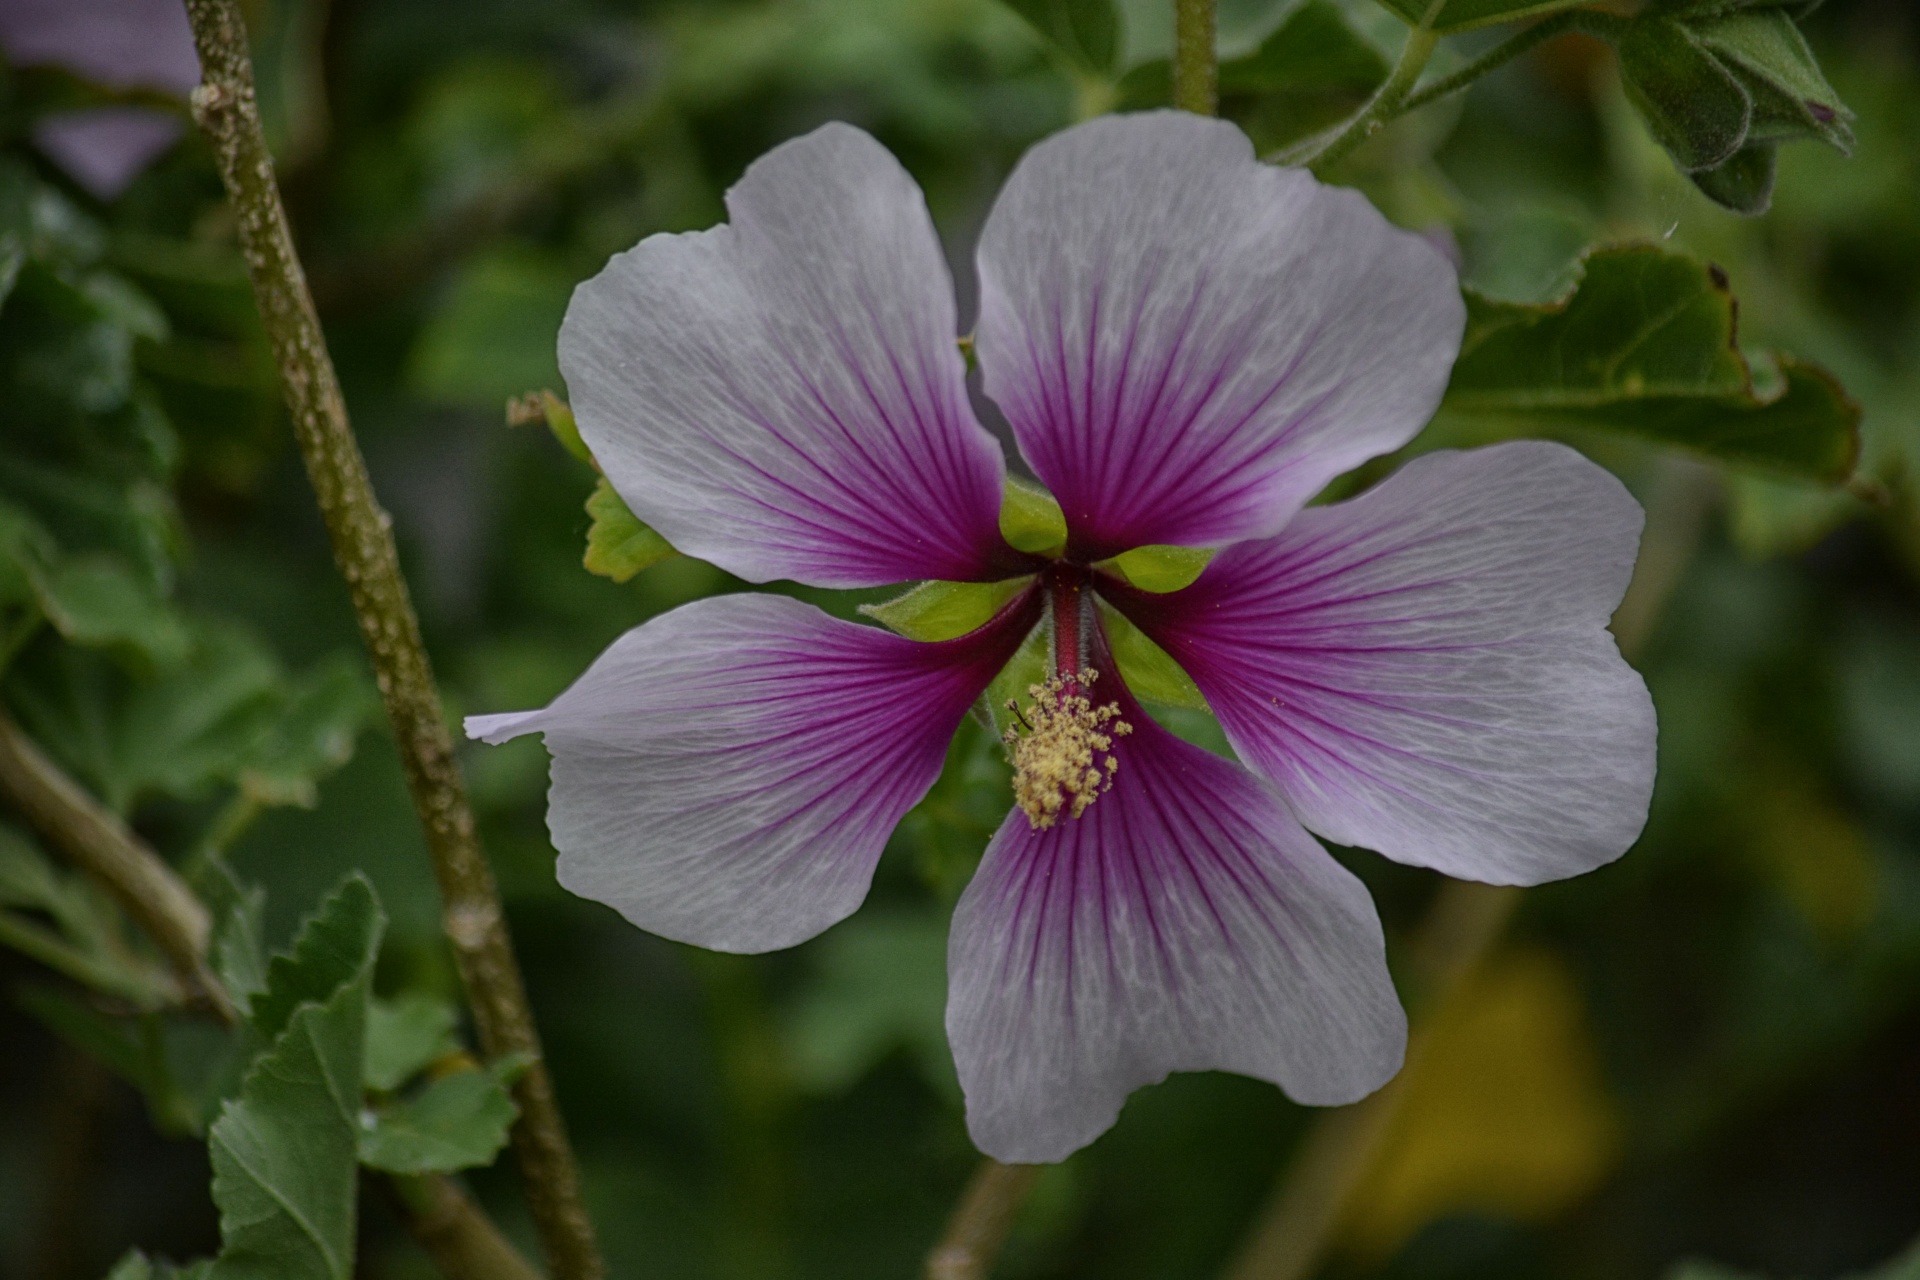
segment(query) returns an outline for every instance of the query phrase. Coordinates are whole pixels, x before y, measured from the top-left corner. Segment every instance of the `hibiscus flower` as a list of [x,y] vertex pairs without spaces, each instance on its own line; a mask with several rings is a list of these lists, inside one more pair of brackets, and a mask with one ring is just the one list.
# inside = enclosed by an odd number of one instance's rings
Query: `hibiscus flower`
[[[1565,447],[1536,441],[1422,456],[1350,502],[1306,506],[1337,475],[1408,442],[1432,415],[1457,352],[1464,315],[1452,265],[1426,241],[1391,227],[1361,196],[1261,162],[1230,123],[1161,112],[1093,121],[1036,145],[1008,179],[979,242],[978,365],[1031,471],[1059,502],[1068,532],[1058,547],[1016,551],[999,532],[1006,460],[969,405],[950,277],[918,188],[884,148],[856,128],[831,124],[763,156],[728,195],[728,225],[646,239],[577,290],[559,347],[581,434],[630,508],[682,550],[746,579],[856,589],[916,579],[1010,583],[998,613],[961,638],[923,643],[770,594],[738,594],[685,605],[624,635],[546,709],[469,719],[468,733],[490,742],[541,731],[553,758],[549,819],[563,884],[663,936],[726,951],[763,952],[809,939],[858,907],[892,828],[935,782],[958,723],[1037,626],[1049,636],[1050,672],[1012,712],[1013,801],[952,921],[948,1026],[975,1143],[1002,1161],[1057,1161],[1110,1127],[1131,1090],[1178,1070],[1224,1069],[1272,1081],[1303,1103],[1349,1103],[1398,1070],[1407,1034],[1369,894],[1308,832],[1470,879],[1519,885],[1576,874],[1620,855],[1642,828],[1653,775],[1654,718],[1648,694],[1604,630],[1633,566],[1642,512],[1616,479]],[[1176,738],[1143,708],[1116,665],[1104,607],[1116,610],[1181,664],[1219,718],[1239,762]],[[1157,594],[1130,584],[1112,557],[1162,545],[1219,549],[1191,586]]]

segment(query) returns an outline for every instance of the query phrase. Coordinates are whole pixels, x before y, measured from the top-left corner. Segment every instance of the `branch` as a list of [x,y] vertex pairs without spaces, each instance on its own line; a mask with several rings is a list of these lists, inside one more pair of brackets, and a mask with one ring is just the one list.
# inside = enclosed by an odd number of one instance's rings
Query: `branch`
[[1041,1165],[1005,1165],[986,1157],[971,1177],[946,1231],[927,1261],[926,1280],[986,1280],[1011,1230],[1018,1211],[1039,1176]]
[[448,1280],[541,1280],[541,1276],[454,1179],[441,1175],[394,1176],[387,1180],[405,1226]]
[[163,953],[188,992],[202,999],[224,1022],[233,1023],[236,1014],[222,987],[205,964],[211,928],[209,913],[172,868],[128,829],[121,819],[60,769],[11,719],[0,713],[0,788],[33,827],[111,894]]
[[1218,114],[1217,46],[1215,0],[1175,0],[1175,50],[1173,66],[1173,106],[1197,114],[1210,116]]
[[[1399,60],[1386,81],[1358,114],[1331,139],[1295,162],[1319,173],[1345,157],[1376,134],[1401,111],[1402,106],[1438,44],[1439,36],[1424,23],[1410,30]],[[1435,0],[1429,11],[1429,17],[1439,9],[1444,0]]]
[[[1389,1085],[1354,1106],[1329,1110],[1318,1117],[1225,1274],[1225,1280],[1307,1280],[1314,1272],[1357,1189],[1386,1146],[1406,1092],[1405,1083],[1418,1068],[1426,1039],[1416,1026],[1402,1071]],[[1655,623],[1697,549],[1718,492],[1718,476],[1712,469],[1682,456],[1666,458],[1650,492],[1646,531],[1633,577],[1614,618],[1613,629],[1624,657],[1637,658],[1651,638]],[[1411,961],[1420,1025],[1430,1025],[1438,1009],[1451,1000],[1498,943],[1521,895],[1519,889],[1449,880],[1441,888],[1423,926]]]
[[484,1050],[489,1057],[525,1053],[534,1062],[513,1088],[521,1115],[513,1136],[533,1216],[556,1280],[596,1280],[604,1272],[580,1193],[578,1173],[552,1090],[492,874],[478,846],[474,823],[411,601],[399,566],[389,518],[375,499],[291,235],[258,115],[247,37],[237,0],[186,0],[205,80],[191,95],[195,120],[212,145],[238,225],[256,300],[282,375],[295,434],[393,726],[412,798],[423,825],[443,901],[444,919]]

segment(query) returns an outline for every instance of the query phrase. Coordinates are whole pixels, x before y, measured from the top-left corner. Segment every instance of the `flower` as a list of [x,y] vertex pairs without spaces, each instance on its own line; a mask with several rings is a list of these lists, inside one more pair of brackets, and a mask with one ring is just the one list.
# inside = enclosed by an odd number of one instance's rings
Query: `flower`
[[[987,221],[979,247],[978,363],[1025,459],[1063,508],[1069,537],[1051,555],[1015,551],[999,534],[1004,454],[970,411],[949,276],[919,191],[894,159],[862,131],[834,124],[770,151],[728,195],[729,225],[644,240],[576,292],[559,348],[581,432],[621,496],[678,547],[746,579],[854,589],[913,579],[1028,580],[988,622],[961,638],[925,644],[765,594],[690,603],[625,634],[545,710],[471,718],[468,733],[492,743],[539,730],[554,757],[549,818],[563,883],[657,934],[722,950],[760,952],[804,941],[856,909],[891,829],[934,783],[955,727],[1037,624],[1050,628],[1052,668],[1008,734],[1017,804],[992,840],[952,922],[948,1026],[975,1143],[1003,1161],[1057,1161],[1110,1127],[1130,1091],[1176,1070],[1224,1069],[1273,1081],[1304,1103],[1349,1103],[1398,1070],[1406,1035],[1369,894],[1308,832],[1480,881],[1531,883],[1586,871],[1622,853],[1642,827],[1653,776],[1653,707],[1604,628],[1634,560],[1642,513],[1617,480],[1565,447],[1536,441],[1424,455],[1350,502],[1305,507],[1334,476],[1409,441],[1435,410],[1460,340],[1464,311],[1451,265],[1421,238],[1393,229],[1359,196],[1256,161],[1243,134],[1219,120],[1163,113],[1098,119],[1041,142],[1018,164]],[[1096,597],[1121,612],[1186,668],[1244,764],[1190,745],[1155,723],[1120,676]],[[1159,595],[1128,585],[1105,562],[1133,548],[1164,545],[1220,548],[1194,583]]]

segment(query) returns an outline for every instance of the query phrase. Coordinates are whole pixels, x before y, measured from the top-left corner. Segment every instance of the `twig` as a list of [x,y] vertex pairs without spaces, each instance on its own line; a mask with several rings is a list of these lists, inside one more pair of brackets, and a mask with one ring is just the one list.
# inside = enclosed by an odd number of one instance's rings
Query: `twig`
[[1175,51],[1173,65],[1173,105],[1179,109],[1202,115],[1217,115],[1218,109],[1216,23],[1215,0],[1175,0]]
[[1446,1],[1433,0],[1422,23],[1410,30],[1399,60],[1387,79],[1363,108],[1326,143],[1297,160],[1298,164],[1320,172],[1342,159],[1384,127],[1400,110],[1438,44],[1439,36],[1429,25]]
[[387,1180],[406,1227],[448,1280],[541,1280],[540,1274],[455,1181],[442,1175],[419,1176],[394,1176]]
[[61,770],[7,717],[0,713],[0,788],[32,826],[112,895],[161,950],[188,992],[204,1000],[224,1022],[234,1022],[235,1012],[219,982],[209,973],[205,961],[211,928],[208,912],[172,868],[133,834],[121,819]]
[[234,212],[258,307],[281,371],[296,437],[374,667],[442,893],[444,917],[484,1051],[491,1057],[525,1053],[533,1063],[513,1088],[521,1113],[513,1138],[534,1219],[556,1280],[594,1280],[604,1272],[581,1196],[577,1169],[552,1090],[492,874],[478,846],[472,815],[386,515],[375,499],[295,249],[260,125],[246,32],[237,0],[186,0],[205,80],[191,95],[195,119],[213,147]]
[[[1224,1275],[1225,1280],[1305,1280],[1312,1275],[1359,1186],[1384,1149],[1426,1041],[1417,1026],[1431,1025],[1438,1010],[1452,999],[1497,944],[1519,901],[1521,890],[1459,881],[1445,881],[1424,923],[1412,959],[1418,1020],[1404,1068],[1392,1083],[1358,1104],[1325,1112],[1316,1121]],[[1666,457],[1650,491],[1647,527],[1635,573],[1614,619],[1615,636],[1625,657],[1636,658],[1652,636],[1654,625],[1697,549],[1718,491],[1717,474],[1704,465],[1680,456]]]
[[1395,114],[1405,114],[1467,87],[1477,80],[1550,39],[1562,34],[1577,32],[1617,39],[1625,21],[1610,14],[1588,10],[1568,10],[1542,20],[1508,38],[1455,72],[1425,85],[1409,95],[1400,105]]
[[926,1280],[986,1280],[1010,1232],[1019,1209],[1037,1179],[1041,1165],[1005,1165],[989,1158],[983,1160],[972,1176],[942,1238],[927,1260]]

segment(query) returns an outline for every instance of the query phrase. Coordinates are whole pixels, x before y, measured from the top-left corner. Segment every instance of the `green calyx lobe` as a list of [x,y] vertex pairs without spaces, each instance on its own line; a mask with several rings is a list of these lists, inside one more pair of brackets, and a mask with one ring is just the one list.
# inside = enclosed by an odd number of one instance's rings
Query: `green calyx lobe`
[[1139,590],[1157,594],[1165,594],[1181,590],[1196,581],[1214,554],[1213,549],[1165,545],[1148,545],[1133,549],[1094,565],[1095,569],[1111,574]]
[[917,641],[934,642],[958,638],[982,626],[1032,583],[1031,575],[984,583],[924,581],[893,600],[860,606],[860,611],[898,634]]
[[1065,552],[1068,534],[1064,514],[1058,502],[1041,486],[1025,479],[1010,476],[1006,482],[998,527],[1006,542],[1017,550],[1040,556],[1057,557]]

